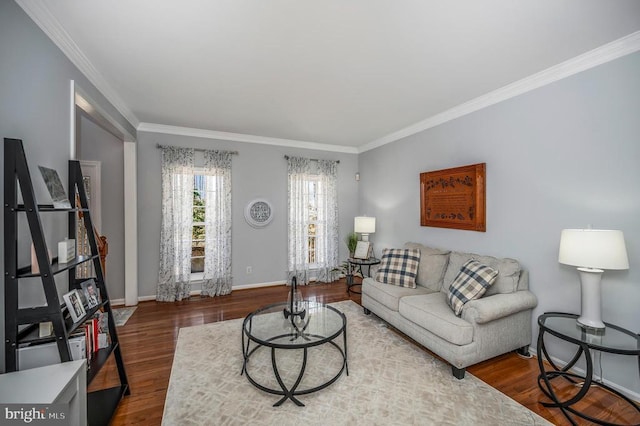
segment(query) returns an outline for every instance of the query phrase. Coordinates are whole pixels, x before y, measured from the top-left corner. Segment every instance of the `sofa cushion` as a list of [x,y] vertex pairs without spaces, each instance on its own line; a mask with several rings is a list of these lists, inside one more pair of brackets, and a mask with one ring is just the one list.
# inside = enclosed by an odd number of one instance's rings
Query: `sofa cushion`
[[447,303],[445,294],[439,292],[427,294],[403,297],[400,301],[399,308],[399,312],[403,317],[445,340],[453,344],[460,345],[464,345],[472,343],[474,335],[473,325],[465,320],[455,315]]
[[399,308],[399,302],[402,297],[424,294],[428,294],[432,291],[424,287],[419,286],[415,288],[409,288],[389,285],[375,281],[373,278],[365,278],[363,281],[363,288],[362,292],[391,310],[397,312]]
[[407,242],[403,248],[416,248],[420,250],[420,260],[416,280],[417,285],[423,286],[435,291],[439,291],[442,285],[444,275],[448,262],[450,251],[442,250],[425,246],[418,243]]
[[420,250],[416,249],[384,249],[379,267],[376,273],[376,281],[405,287],[415,288],[417,272],[420,259]]
[[497,278],[498,272],[490,267],[472,259],[465,263],[449,288],[447,299],[449,305],[457,316],[461,314],[464,304],[469,301],[480,298],[494,282]]
[[447,293],[450,285],[456,277],[462,267],[468,260],[473,259],[498,271],[498,276],[495,282],[487,291],[485,296],[501,293],[504,294],[516,292],[517,288],[521,269],[517,260],[506,258],[501,259],[490,256],[483,256],[471,253],[451,252],[441,291]]

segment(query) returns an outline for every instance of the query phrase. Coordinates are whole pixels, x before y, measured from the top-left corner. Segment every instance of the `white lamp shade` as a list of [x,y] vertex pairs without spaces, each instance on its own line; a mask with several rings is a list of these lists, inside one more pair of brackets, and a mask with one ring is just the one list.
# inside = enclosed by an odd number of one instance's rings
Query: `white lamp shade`
[[354,231],[357,233],[361,233],[366,234],[375,233],[375,224],[376,220],[375,217],[359,216],[361,217],[355,217],[354,222]]
[[566,229],[561,231],[561,236],[558,261],[563,264],[580,267],[609,270],[623,270],[629,268],[628,259],[623,235],[622,231],[616,230],[578,229]]

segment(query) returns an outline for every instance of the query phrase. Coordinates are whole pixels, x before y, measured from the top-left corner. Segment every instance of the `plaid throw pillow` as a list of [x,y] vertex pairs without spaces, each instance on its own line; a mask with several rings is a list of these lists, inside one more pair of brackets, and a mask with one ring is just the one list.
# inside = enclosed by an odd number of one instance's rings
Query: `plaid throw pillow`
[[499,272],[488,266],[482,264],[476,260],[470,258],[461,268],[459,273],[449,287],[448,296],[448,302],[456,315],[460,316],[464,305],[467,301],[480,298],[495,281]]
[[377,271],[375,280],[380,282],[405,287],[416,288],[416,279],[420,257],[420,249],[384,249],[383,252],[380,265]]

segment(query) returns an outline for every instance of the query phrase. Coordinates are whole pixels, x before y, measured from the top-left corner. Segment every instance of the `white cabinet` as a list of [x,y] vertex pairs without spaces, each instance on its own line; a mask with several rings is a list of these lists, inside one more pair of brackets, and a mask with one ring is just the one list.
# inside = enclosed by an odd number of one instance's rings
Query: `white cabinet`
[[[26,409],[28,404],[68,404],[68,410],[64,413],[67,424],[71,426],[83,426],[87,425],[86,360],[79,360],[3,374],[0,375],[0,404],[20,404]],[[6,410],[0,414],[0,425],[7,414]],[[56,415],[54,410],[48,414]]]

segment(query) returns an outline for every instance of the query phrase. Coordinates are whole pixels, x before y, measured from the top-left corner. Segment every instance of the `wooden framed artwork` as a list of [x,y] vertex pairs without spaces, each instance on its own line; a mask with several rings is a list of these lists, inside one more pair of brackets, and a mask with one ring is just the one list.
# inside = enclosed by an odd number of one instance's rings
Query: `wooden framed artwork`
[[485,175],[486,163],[471,165],[429,172],[420,173],[420,192],[421,226],[439,227],[486,232],[485,209]]

